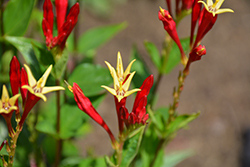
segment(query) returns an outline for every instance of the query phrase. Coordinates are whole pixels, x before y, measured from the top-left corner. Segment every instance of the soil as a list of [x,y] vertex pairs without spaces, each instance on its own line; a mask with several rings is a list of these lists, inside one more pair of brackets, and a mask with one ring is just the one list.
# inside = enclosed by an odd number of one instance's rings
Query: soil
[[[240,166],[240,158],[243,147],[242,142],[242,135],[250,126],[250,56],[249,52],[250,42],[250,0],[226,0],[223,4],[222,8],[229,8],[233,9],[235,13],[228,13],[220,14],[213,28],[202,40],[202,44],[206,46],[207,52],[206,56],[202,57],[202,60],[193,64],[191,68],[190,74],[186,80],[183,92],[181,96],[178,112],[182,114],[187,113],[201,112],[199,118],[191,123],[188,129],[179,131],[177,136],[166,149],[166,153],[170,153],[176,151],[190,149],[194,151],[195,155],[179,164],[178,167],[235,167]],[[119,50],[123,57],[124,65],[128,64],[131,48],[135,44],[144,59],[156,75],[156,71],[151,63],[143,45],[145,39],[154,43],[160,50],[165,33],[162,24],[158,19],[157,13],[160,6],[166,8],[165,0],[128,0],[126,3],[115,6],[115,9],[109,17],[105,19],[95,16],[86,11],[81,13],[81,19],[79,23],[82,27],[78,30],[81,33],[92,27],[111,24],[120,23],[125,21],[128,23],[128,27],[113,39],[98,50],[97,57],[97,63],[105,66],[104,60],[108,60],[111,64],[116,65],[116,55]],[[93,122],[93,132],[79,142],[83,151],[83,155],[86,155],[86,150],[93,148],[96,154],[101,156],[112,153],[110,142],[108,136],[103,129]],[[177,83],[178,72],[183,68],[179,66],[167,76],[164,76],[160,86],[158,107],[171,103],[172,99],[171,95],[173,88]],[[103,117],[114,133],[117,134],[117,124],[114,104],[112,95],[108,95],[105,101],[99,106],[98,111]],[[190,16],[183,20],[179,26],[178,32],[180,37],[184,37],[189,36],[190,30]],[[129,99],[130,108],[133,99]]]

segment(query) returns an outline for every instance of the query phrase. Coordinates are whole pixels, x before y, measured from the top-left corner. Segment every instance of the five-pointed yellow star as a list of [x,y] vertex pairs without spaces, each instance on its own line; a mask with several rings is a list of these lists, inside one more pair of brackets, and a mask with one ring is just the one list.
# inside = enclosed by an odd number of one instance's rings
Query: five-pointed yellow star
[[216,0],[214,4],[213,1],[214,0],[207,0],[207,3],[206,3],[203,1],[198,1],[199,3],[203,3],[207,11],[213,14],[214,17],[217,13],[218,14],[229,12],[235,12],[231,9],[220,9],[221,6],[224,1],[225,0]]
[[141,90],[139,89],[135,89],[128,91],[131,81],[135,73],[135,72],[130,73],[130,70],[132,65],[135,60],[135,59],[131,61],[124,73],[122,60],[120,52],[118,52],[117,57],[117,70],[114,69],[109,63],[105,61],[105,62],[109,69],[114,82],[114,88],[112,88],[105,86],[101,86],[110,92],[112,94],[117,97],[118,101],[120,102],[123,98],[128,96],[136,92]]
[[16,101],[20,95],[21,94],[16,94],[16,95],[10,98],[9,99],[9,95],[7,89],[5,85],[3,85],[2,93],[2,97],[0,101],[0,115],[1,113],[5,114],[9,114],[12,110],[17,110],[17,106],[15,106]]
[[43,95],[45,94],[53,91],[64,90],[64,88],[60,86],[45,87],[45,84],[50,73],[52,69],[52,65],[50,65],[48,69],[45,72],[41,78],[37,81],[36,80],[33,75],[30,69],[27,65],[24,64],[25,67],[27,72],[29,85],[25,85],[21,87],[24,88],[28,90],[31,93],[38,97],[39,97],[45,101],[47,100],[46,96]]

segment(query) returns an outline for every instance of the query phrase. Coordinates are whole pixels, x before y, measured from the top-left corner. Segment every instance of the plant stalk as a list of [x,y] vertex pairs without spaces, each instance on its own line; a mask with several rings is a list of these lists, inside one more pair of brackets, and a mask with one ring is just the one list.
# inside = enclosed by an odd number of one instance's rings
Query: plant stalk
[[[57,110],[56,125],[56,129],[58,136],[59,136],[60,136],[60,108],[61,110],[60,103],[60,91],[57,91],[56,94],[56,102]],[[56,152],[55,163],[55,167],[58,167],[61,159],[62,145],[62,140],[58,137],[57,141],[56,142]],[[58,79],[56,79],[56,86],[60,86],[60,80]]]

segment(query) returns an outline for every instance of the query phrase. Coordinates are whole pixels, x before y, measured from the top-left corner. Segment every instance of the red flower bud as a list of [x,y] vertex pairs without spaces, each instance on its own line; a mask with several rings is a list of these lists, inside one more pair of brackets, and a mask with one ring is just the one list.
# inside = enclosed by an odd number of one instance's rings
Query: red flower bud
[[59,30],[58,34],[62,33],[60,31],[60,30],[63,24],[64,24],[67,8],[68,4],[68,0],[55,0],[56,11],[57,21],[57,29]]
[[53,9],[52,4],[50,0],[45,0],[43,7],[44,12],[43,16],[44,16],[42,23],[43,32],[45,37],[46,37],[46,46],[47,46],[49,50],[56,46],[59,46],[61,52],[65,48],[65,44],[67,39],[77,22],[80,9],[79,8],[79,3],[77,3],[71,7],[70,11],[65,21],[65,17],[68,4],[68,0],[56,0],[55,3],[56,4],[57,22],[58,36],[54,37],[53,36],[53,19],[54,21]]
[[168,33],[170,36],[176,43],[180,50],[181,54],[181,59],[183,64],[186,64],[187,60],[187,58],[185,54],[180,41],[178,36],[176,28],[176,24],[172,17],[170,15],[168,11],[164,9],[160,8],[159,12],[158,13],[159,20],[161,20],[163,22],[164,28]]
[[92,104],[90,100],[86,97],[80,87],[75,83],[73,83],[72,92],[73,90],[74,98],[75,100],[80,110],[81,110],[87,114],[96,122],[106,130],[106,131],[109,135],[113,145],[114,147],[116,143],[116,141],[112,133],[107,125],[103,119],[95,109]]

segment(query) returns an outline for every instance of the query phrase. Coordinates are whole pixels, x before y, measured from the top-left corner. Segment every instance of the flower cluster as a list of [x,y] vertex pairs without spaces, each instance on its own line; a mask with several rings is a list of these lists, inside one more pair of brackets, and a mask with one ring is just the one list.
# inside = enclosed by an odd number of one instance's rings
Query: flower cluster
[[[176,42],[180,50],[181,54],[181,61],[183,65],[184,63],[186,75],[187,74],[188,74],[189,67],[192,62],[196,61],[201,59],[201,56],[206,54],[206,50],[204,46],[199,45],[201,41],[203,38],[213,26],[217,19],[218,14],[224,13],[227,12],[233,12],[233,10],[229,9],[220,9],[221,6],[224,1],[225,0],[216,0],[214,4],[212,0],[207,0],[207,3],[204,2],[200,0],[183,0],[182,3],[183,7],[182,8],[188,9],[192,7],[191,27],[190,44],[190,48],[191,50],[189,54],[189,59],[187,59],[184,52],[179,39],[176,29],[176,25],[174,20],[171,16],[167,10],[163,9],[160,6],[160,9],[158,13],[159,19],[163,22],[164,28],[168,33],[172,39]],[[194,40],[194,32],[198,21],[198,28],[196,38],[194,42],[193,38]],[[169,9],[171,9],[171,5],[169,0],[166,0]],[[181,1],[177,0],[176,1],[176,5],[178,11],[179,2]],[[202,3],[204,6],[203,10],[202,8]]]
[[[130,63],[125,71],[123,69],[123,65],[121,56],[119,51],[117,57],[117,71],[107,61],[106,63],[109,69],[114,82],[114,89],[106,86],[101,86],[109,91],[113,95],[114,95],[117,113],[119,127],[120,135],[124,132],[124,126],[125,124],[128,130],[132,130],[140,126],[145,124],[149,117],[146,113],[146,109],[145,107],[147,103],[147,97],[151,88],[153,84],[153,75],[150,75],[143,83],[140,89],[135,89],[128,91],[131,81],[135,73],[130,71],[132,65],[135,60]],[[71,86],[67,83],[70,91],[74,93],[74,98],[79,108],[91,117],[95,121],[105,129],[109,135],[111,139],[113,147],[117,149],[117,143],[112,133],[109,128],[105,122],[92,105],[90,101],[84,94],[80,87],[75,83]],[[134,106],[130,114],[125,106],[126,102],[126,97],[136,92],[138,92],[134,102]]]
[[[10,64],[10,83],[12,91],[13,97],[10,98],[8,91],[5,85],[3,85],[2,93],[2,97],[0,101],[0,113],[5,119],[8,127],[9,135],[14,138],[15,133],[12,127],[11,120],[12,115],[15,110],[16,114],[16,122],[18,123],[17,127],[18,131],[22,129],[23,124],[29,113],[34,106],[40,99],[47,100],[44,94],[46,94],[53,91],[64,90],[64,88],[59,86],[45,87],[45,84],[50,73],[52,69],[52,65],[51,64],[42,77],[37,81],[34,77],[29,67],[25,64],[26,71],[23,67],[20,71],[20,64],[15,56],[14,56]],[[20,97],[19,91],[20,91],[22,99],[23,113],[21,117],[20,111],[17,99]]]
[[51,1],[52,0],[45,0],[43,7],[43,12],[44,10],[43,17],[42,26],[44,35],[46,38],[46,46],[47,46],[49,50],[55,47],[55,46],[59,46],[59,52],[62,52],[65,47],[65,44],[67,39],[77,22],[80,9],[79,8],[79,3],[77,3],[71,7],[70,11],[65,20],[66,13],[68,4],[68,0],[55,0],[56,11],[57,19],[57,24],[58,36],[54,37],[53,36],[53,28],[54,20],[53,7]]

